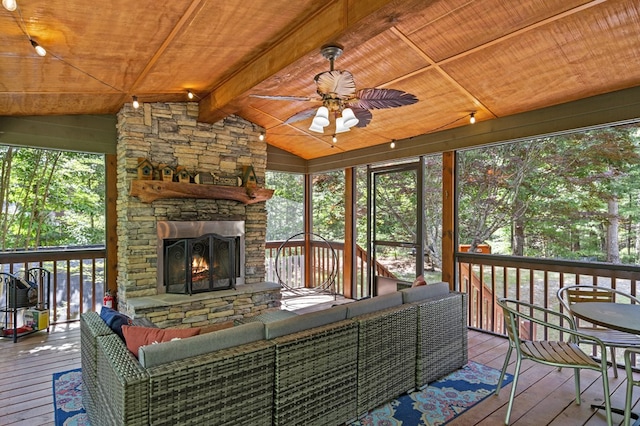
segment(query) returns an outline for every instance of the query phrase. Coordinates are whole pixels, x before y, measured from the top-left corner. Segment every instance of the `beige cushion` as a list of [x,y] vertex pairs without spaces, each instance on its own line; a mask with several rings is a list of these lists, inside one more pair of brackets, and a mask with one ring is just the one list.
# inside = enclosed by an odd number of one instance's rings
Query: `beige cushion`
[[362,315],[400,305],[403,303],[402,294],[398,292],[387,294],[347,304],[347,318],[351,318]]
[[254,322],[220,330],[202,334],[190,338],[177,341],[171,341],[163,343],[141,347],[139,349],[139,360],[142,366],[147,368],[166,363],[228,348],[264,339],[264,325],[260,322]]
[[414,303],[422,300],[441,296],[449,293],[449,284],[445,282],[441,282],[420,286],[419,286],[401,290],[400,292],[402,295],[404,303]]
[[285,335],[325,325],[346,319],[347,309],[345,305],[339,305],[325,310],[307,313],[294,317],[272,322],[265,323],[265,333],[267,339],[273,339]]

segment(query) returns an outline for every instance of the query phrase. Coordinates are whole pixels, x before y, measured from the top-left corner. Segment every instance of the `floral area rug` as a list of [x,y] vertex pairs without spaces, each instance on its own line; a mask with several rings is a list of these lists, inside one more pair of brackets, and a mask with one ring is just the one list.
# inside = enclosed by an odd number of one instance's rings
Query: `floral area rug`
[[[495,392],[496,386],[500,375],[500,371],[472,361],[464,367],[451,373],[443,378],[431,383],[421,390],[404,395],[370,412],[350,426],[430,426],[443,425]],[[512,375],[506,374],[503,386],[512,381]]]
[[53,391],[54,399],[55,421],[55,426],[76,426],[89,425],[88,417],[82,404],[82,386],[81,369],[72,370],[53,374]]

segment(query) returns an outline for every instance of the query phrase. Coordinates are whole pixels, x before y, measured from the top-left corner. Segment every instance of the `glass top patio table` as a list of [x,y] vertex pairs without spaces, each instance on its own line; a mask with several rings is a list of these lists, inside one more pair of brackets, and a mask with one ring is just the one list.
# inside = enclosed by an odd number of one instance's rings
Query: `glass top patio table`
[[574,315],[579,318],[604,327],[633,334],[640,334],[640,305],[602,302],[585,302],[583,303],[577,303],[571,306],[571,310]]

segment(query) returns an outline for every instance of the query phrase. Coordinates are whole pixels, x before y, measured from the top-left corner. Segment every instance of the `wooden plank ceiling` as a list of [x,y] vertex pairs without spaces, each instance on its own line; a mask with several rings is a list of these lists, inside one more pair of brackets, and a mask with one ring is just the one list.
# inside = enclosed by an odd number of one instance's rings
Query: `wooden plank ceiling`
[[[200,120],[212,123],[234,113],[266,129],[268,143],[308,160],[467,124],[472,111],[479,122],[640,85],[640,3],[636,0],[433,0],[368,0],[295,0],[246,0],[167,2],[152,0],[94,2],[86,0],[17,0],[18,9],[12,12],[0,7],[0,115],[115,114],[135,94],[141,102],[186,101],[186,90],[193,90],[200,105]],[[302,110],[321,105],[313,76],[329,69],[329,62],[319,54],[322,45],[339,42],[345,51],[335,62],[335,68],[352,72],[358,89],[374,87],[399,89],[414,94],[420,101],[405,107],[373,110],[370,125],[339,134],[337,143],[332,143],[333,119],[323,135],[309,131],[310,119],[284,125],[287,118]],[[257,98],[250,95],[310,97],[311,102]],[[28,39],[30,37],[48,50],[46,57],[37,56]]]

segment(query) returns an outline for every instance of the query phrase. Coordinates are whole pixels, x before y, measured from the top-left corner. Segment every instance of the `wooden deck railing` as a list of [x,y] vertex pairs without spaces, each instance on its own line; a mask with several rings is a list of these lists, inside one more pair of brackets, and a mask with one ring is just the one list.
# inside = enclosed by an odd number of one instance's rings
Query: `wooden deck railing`
[[[457,253],[459,289],[469,294],[469,327],[503,334],[502,314],[496,307],[494,297],[501,296],[513,297],[554,309],[561,309],[555,293],[560,287],[575,284],[596,284],[619,289],[634,295],[640,295],[640,266],[527,258],[473,253]],[[104,247],[95,248],[0,253],[0,270],[13,273],[33,267],[42,267],[52,272],[51,295],[51,322],[55,323],[77,320],[82,312],[99,309],[104,292],[106,251]],[[344,295],[343,260],[344,244],[339,242],[323,243],[310,240],[309,245],[312,252],[310,283],[305,282],[304,241],[290,241],[283,248],[286,260],[279,268],[281,278],[291,287],[319,286],[329,277],[331,270],[336,269],[333,291]],[[366,272],[366,252],[358,246],[356,252],[356,280],[357,298],[367,295],[365,283]],[[266,280],[278,282],[278,278],[275,274],[275,263],[277,252],[284,242],[271,241],[266,243]],[[377,275],[392,276],[388,270],[379,264]]]
[[[314,240],[309,240],[309,246],[312,251],[310,262],[312,272],[308,281],[305,283],[305,240],[291,240],[286,242],[280,241],[267,241],[266,246],[266,280],[276,282],[284,282],[286,286],[296,289],[306,287],[311,288],[322,287],[332,276],[335,267],[335,287],[331,289],[340,294],[344,294],[344,276],[343,272],[344,252],[344,242],[329,242]],[[356,244],[356,264],[354,268],[356,272],[356,298],[361,298],[369,295],[366,285],[366,276],[367,258],[366,251]],[[388,277],[394,276],[384,265],[376,263],[376,275]],[[338,261],[334,263],[334,252]],[[278,250],[282,251],[278,257]],[[276,274],[276,260],[278,269]]]
[[51,305],[50,318],[51,324],[78,320],[81,313],[93,310],[99,310],[104,293],[105,273],[104,269],[106,252],[105,247],[99,248],[52,250],[50,251],[0,252],[0,270],[11,273],[16,273],[34,267],[41,267],[51,271],[50,296]]
[[[33,267],[41,267],[51,271],[51,311],[50,318],[52,324],[78,320],[81,313],[92,310],[100,310],[105,287],[105,263],[106,249],[102,247],[81,249],[63,249],[0,253],[0,270],[14,274]],[[302,241],[292,241],[282,249],[286,251],[287,265],[281,268],[281,277],[290,285],[298,287],[321,285],[328,278],[330,269],[334,269],[333,251],[337,260],[333,291],[344,295],[343,260],[344,243],[331,242],[330,246],[312,241],[310,245],[312,252],[312,271],[310,275],[311,283],[304,284],[304,245]],[[368,294],[365,289],[366,252],[358,246],[356,252],[357,298],[363,297]],[[275,259],[278,249],[283,243],[279,241],[267,242],[266,257],[267,280],[278,282],[275,272]],[[379,275],[390,276],[390,272],[381,265],[377,268]]]
[[[504,256],[484,254],[457,253],[457,261],[460,291],[468,293],[468,319],[470,327],[505,335],[502,313],[495,302],[495,297],[511,297],[558,311],[563,310],[556,294],[559,288],[570,285],[595,285],[618,289],[635,296],[640,294],[640,266],[589,262],[583,262]],[[547,329],[538,328],[530,330],[534,338],[545,339],[549,337]],[[622,360],[622,350],[616,357],[618,361]]]

